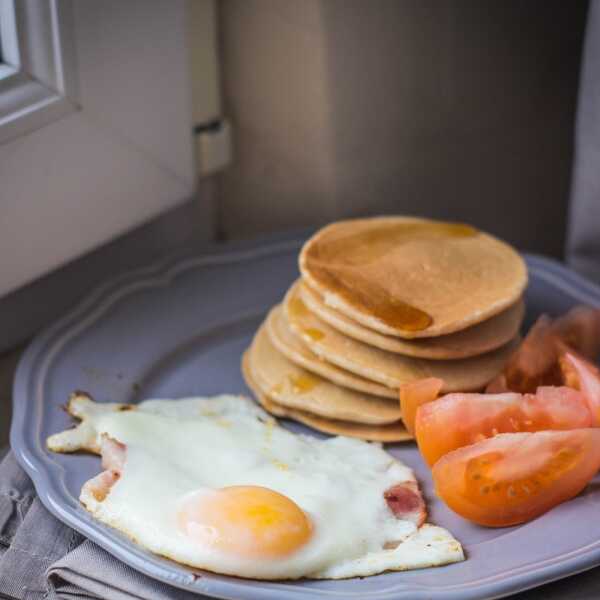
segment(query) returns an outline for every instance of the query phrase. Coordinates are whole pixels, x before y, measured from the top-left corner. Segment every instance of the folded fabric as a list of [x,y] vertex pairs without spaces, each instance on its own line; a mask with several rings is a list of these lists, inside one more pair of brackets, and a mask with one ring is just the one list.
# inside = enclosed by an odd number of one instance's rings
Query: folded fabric
[[61,522],[48,512],[37,497],[31,481],[17,463],[12,452],[8,452],[0,464],[0,596],[19,600],[90,599],[125,600],[201,600],[205,597],[175,588],[145,576],[119,561],[101,548]]

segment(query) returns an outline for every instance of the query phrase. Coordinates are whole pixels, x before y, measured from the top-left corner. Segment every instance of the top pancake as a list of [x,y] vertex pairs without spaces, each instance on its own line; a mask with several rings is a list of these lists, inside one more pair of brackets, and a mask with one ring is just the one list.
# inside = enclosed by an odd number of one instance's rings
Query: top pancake
[[336,222],[322,229],[306,242],[300,253],[299,266],[305,282],[322,296],[326,304],[367,327],[384,334],[406,338],[433,337],[462,330],[500,313],[518,300],[527,284],[527,271],[524,262],[516,251],[502,241],[469,226],[407,217],[377,217]]

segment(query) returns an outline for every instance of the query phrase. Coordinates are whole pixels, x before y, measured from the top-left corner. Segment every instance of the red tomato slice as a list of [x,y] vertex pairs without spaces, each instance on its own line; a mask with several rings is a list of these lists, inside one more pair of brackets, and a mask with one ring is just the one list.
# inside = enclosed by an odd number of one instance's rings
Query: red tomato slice
[[402,419],[408,431],[414,436],[415,434],[415,419],[417,410],[420,405],[435,400],[438,396],[440,391],[443,386],[443,380],[436,378],[425,378],[407,384],[401,385],[399,393]]
[[550,431],[504,434],[461,448],[443,456],[434,466],[432,472],[437,493],[452,510],[465,518],[482,525],[494,527],[509,526],[528,521],[542,514],[560,503],[576,496],[594,476],[600,467],[600,429],[589,428],[566,431]]
[[592,415],[593,426],[600,426],[600,372],[597,367],[582,357],[573,352],[567,352],[560,357],[560,364],[564,379],[567,385],[581,391],[587,403]]
[[536,395],[511,393],[495,394],[473,394],[459,393],[449,394],[418,408],[415,425],[416,439],[423,457],[430,466],[445,454],[460,447],[466,446],[501,433],[549,430],[564,430],[588,427],[592,426],[592,418],[585,398],[579,391],[566,387],[539,387]]

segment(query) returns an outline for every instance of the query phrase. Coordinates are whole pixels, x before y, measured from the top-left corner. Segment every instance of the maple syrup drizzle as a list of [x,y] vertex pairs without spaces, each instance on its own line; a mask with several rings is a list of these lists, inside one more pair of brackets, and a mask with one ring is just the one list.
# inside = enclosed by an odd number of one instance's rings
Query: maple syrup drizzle
[[321,329],[311,327],[302,326],[302,319],[312,315],[300,297],[292,297],[288,306],[289,312],[291,319],[298,321],[303,333],[307,335],[311,340],[316,341],[322,340],[325,334]]
[[298,394],[302,394],[307,393],[313,390],[318,384],[318,380],[308,374],[304,374],[300,375],[289,375],[288,378],[291,385],[293,393]]
[[314,278],[322,285],[342,297],[348,304],[371,315],[392,328],[409,331],[421,331],[427,329],[433,322],[433,318],[427,313],[419,308],[392,296],[384,286],[365,279],[355,268],[368,265],[380,260],[400,245],[419,240],[441,240],[455,238],[473,237],[479,232],[471,226],[457,223],[417,222],[380,224],[373,228],[312,245],[306,255],[307,267]]

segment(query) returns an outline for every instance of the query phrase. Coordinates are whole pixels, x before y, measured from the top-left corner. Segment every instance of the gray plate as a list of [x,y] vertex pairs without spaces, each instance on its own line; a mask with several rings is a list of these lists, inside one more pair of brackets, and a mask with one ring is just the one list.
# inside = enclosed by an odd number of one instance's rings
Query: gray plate
[[[196,573],[173,562],[149,554],[113,530],[92,519],[77,500],[82,483],[100,470],[99,460],[93,456],[51,454],[45,448],[46,437],[71,425],[71,420],[60,407],[73,389],[86,389],[100,401],[136,402],[147,397],[172,397],[248,391],[239,373],[240,355],[266,310],[279,299],[297,274],[296,259],[300,241],[294,240],[256,247],[248,245],[202,256],[177,259],[119,278],[96,291],[85,302],[34,340],[20,363],[15,382],[11,444],[16,456],[33,480],[41,500],[49,511],[126,563],[152,577],[186,589],[221,598],[294,600],[311,598],[450,599],[497,597],[548,582],[600,564],[600,481],[593,482],[584,493],[529,524],[507,529],[484,529],[469,523],[449,511],[434,495],[430,476],[413,443],[390,445],[388,450],[414,468],[422,484],[430,509],[430,521],[448,528],[463,544],[469,559],[457,565],[343,581],[255,582],[201,572]],[[528,323],[541,311],[557,314],[577,303],[600,304],[600,289],[554,262],[538,257],[528,257],[531,279],[527,293]],[[308,431],[300,425],[285,422],[293,430]]]

